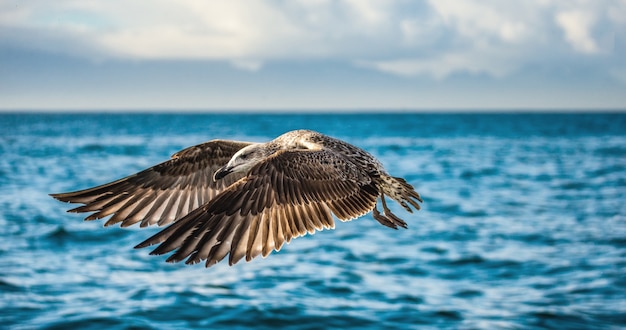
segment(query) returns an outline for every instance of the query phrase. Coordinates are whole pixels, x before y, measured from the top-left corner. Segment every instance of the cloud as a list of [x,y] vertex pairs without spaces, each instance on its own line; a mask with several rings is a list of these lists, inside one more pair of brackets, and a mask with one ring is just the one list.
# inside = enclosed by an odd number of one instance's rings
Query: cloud
[[232,66],[238,69],[244,70],[246,71],[255,72],[261,69],[263,65],[263,63],[259,61],[249,60],[235,60],[231,62]]
[[470,54],[466,53],[447,53],[439,57],[423,59],[403,59],[376,61],[360,61],[359,64],[364,67],[372,68],[380,71],[402,76],[409,77],[419,75],[424,75],[432,77],[438,80],[442,80],[454,73],[466,73],[478,75],[486,75],[494,77],[501,77],[513,70],[512,66],[502,59],[488,58],[479,53]]
[[591,13],[579,10],[573,10],[562,12],[557,14],[556,21],[563,30],[567,41],[571,44],[573,48],[580,52],[593,54],[599,51],[595,41],[591,35],[590,31],[594,24],[596,18]]
[[623,31],[626,27],[626,1],[598,0],[531,0],[519,2],[504,2],[500,0],[428,0],[419,2],[410,0],[308,0],[274,1],[247,0],[209,1],[182,0],[175,2],[155,0],[85,2],[72,0],[36,1],[5,1],[0,4],[0,44],[66,54],[97,60],[198,60],[223,61],[237,68],[252,72],[260,70],[266,61],[339,61],[354,66],[407,77],[426,76],[443,79],[456,73],[484,74],[498,78],[541,62],[548,67],[551,63],[579,56],[620,56],[613,53],[611,40],[616,31]]
[[487,1],[467,0],[462,2],[450,0],[430,0],[429,3],[435,11],[443,26],[451,27],[463,38],[481,41],[503,42],[513,44],[520,42],[529,37],[534,19],[533,15],[527,15],[536,7],[529,6],[527,2],[512,4],[499,1]]

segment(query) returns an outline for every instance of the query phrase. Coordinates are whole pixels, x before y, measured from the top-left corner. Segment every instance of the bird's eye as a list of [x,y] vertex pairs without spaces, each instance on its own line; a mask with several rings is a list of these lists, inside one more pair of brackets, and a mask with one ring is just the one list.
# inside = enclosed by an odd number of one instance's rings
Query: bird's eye
[[245,153],[247,154],[241,154],[240,157],[242,159],[247,159],[249,154]]

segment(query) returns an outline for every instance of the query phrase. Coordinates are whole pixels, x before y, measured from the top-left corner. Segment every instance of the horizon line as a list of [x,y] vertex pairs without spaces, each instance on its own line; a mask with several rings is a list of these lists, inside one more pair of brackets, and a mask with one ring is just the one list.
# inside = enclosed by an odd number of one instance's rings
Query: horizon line
[[563,107],[490,107],[480,108],[476,107],[460,108],[416,108],[392,107],[388,108],[374,107],[370,108],[358,107],[340,107],[334,108],[330,107],[318,108],[296,107],[292,108],[284,107],[269,108],[265,107],[254,108],[248,107],[197,108],[193,107],[167,108],[136,107],[122,108],[39,108],[0,108],[0,113],[7,114],[29,113],[34,114],[118,114],[123,113],[146,114],[229,114],[292,114],[296,113],[303,114],[323,114],[340,113],[344,114],[369,113],[445,113],[621,113],[626,112],[626,107],[579,107],[575,108]]

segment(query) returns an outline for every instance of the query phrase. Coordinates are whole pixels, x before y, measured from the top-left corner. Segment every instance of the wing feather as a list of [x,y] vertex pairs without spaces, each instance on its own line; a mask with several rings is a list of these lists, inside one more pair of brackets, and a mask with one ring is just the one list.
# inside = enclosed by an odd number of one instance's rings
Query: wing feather
[[85,218],[88,220],[94,220],[113,215],[105,224],[109,225],[119,223],[124,227],[140,222],[142,226],[157,224],[162,225],[170,223],[179,219],[207,202],[244,175],[234,173],[216,182],[212,179],[215,171],[224,165],[237,151],[252,143],[224,140],[215,140],[187,148],[178,152],[169,160],[119,180],[89,189],[65,193],[51,194],[52,197],[65,202],[85,204],[69,211],[78,213],[95,212]]
[[331,211],[342,220],[349,220],[366,213],[375,207],[377,195],[370,193],[377,190],[374,182],[355,165],[348,161],[344,157],[326,149],[318,150],[298,150],[281,150],[255,165],[247,175],[227,188],[199,209],[187,215],[137,246],[142,247],[161,243],[152,254],[160,254],[175,250],[167,261],[180,261],[186,259],[186,263],[195,263],[205,259],[207,268],[223,259],[229,254],[229,263],[234,264],[244,258],[249,261],[259,255],[266,256],[293,238],[313,233],[317,230],[334,227]]

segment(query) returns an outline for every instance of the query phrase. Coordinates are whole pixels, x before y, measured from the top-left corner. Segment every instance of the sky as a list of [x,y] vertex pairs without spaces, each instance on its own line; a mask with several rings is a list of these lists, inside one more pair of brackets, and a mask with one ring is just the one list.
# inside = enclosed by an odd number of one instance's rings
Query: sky
[[0,0],[0,111],[74,111],[271,110],[283,111],[306,110],[418,110],[433,111],[456,110],[626,110],[626,0],[536,0],[514,1],[490,0],[249,0],[209,1],[118,0],[98,1],[76,0]]

